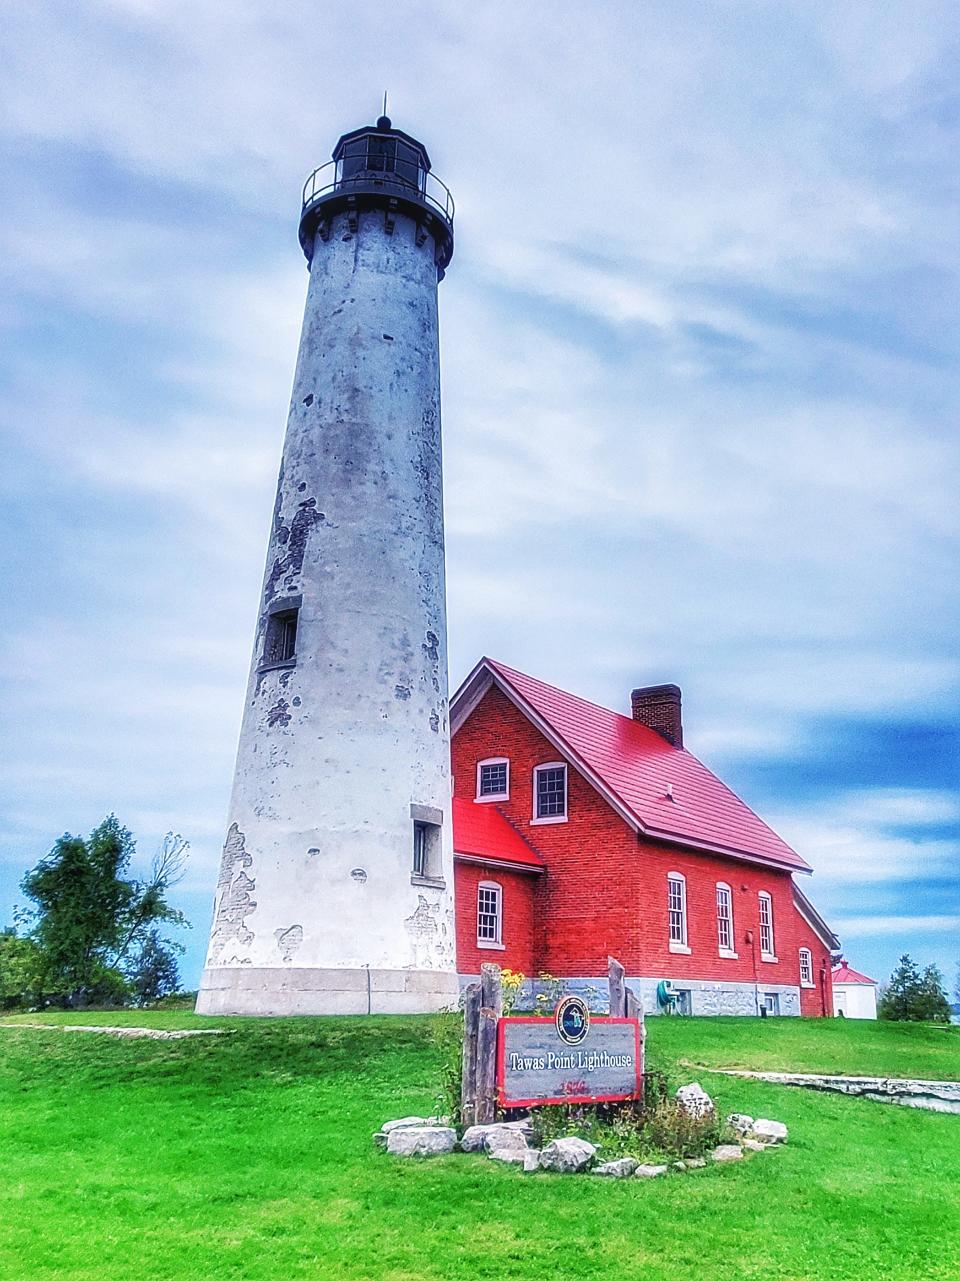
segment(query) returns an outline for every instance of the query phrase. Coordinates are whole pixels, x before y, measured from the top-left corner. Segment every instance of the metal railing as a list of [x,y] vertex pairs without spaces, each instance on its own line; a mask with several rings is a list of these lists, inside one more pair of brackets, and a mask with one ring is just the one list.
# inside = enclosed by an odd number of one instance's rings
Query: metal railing
[[302,210],[321,198],[335,191],[349,192],[351,188],[367,191],[381,189],[385,192],[411,196],[412,192],[433,208],[452,226],[454,215],[454,201],[449,189],[435,175],[421,167],[416,170],[417,181],[411,181],[396,170],[365,168],[352,171],[347,178],[343,176],[343,160],[328,162],[314,171],[308,178],[303,189]]

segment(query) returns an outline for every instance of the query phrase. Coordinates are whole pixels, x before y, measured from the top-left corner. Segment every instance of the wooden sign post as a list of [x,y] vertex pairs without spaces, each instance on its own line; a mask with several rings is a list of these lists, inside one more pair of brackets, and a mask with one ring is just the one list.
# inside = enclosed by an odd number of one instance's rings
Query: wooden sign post
[[584,1001],[570,996],[560,1003],[554,1020],[534,1017],[503,1019],[500,968],[490,963],[481,966],[481,982],[468,985],[464,995],[464,1030],[461,1089],[461,1119],[464,1126],[493,1123],[499,1106],[529,1106],[550,1103],[614,1101],[637,1097],[642,1091],[644,1024],[642,1010],[632,991],[626,986],[624,968],[612,957],[608,958],[609,1016],[591,1017]]

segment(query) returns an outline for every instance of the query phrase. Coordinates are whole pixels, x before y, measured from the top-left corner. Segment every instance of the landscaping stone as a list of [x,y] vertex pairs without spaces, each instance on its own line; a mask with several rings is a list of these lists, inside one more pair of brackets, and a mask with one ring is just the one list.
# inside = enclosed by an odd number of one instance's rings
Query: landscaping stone
[[633,1158],[626,1157],[602,1163],[594,1168],[591,1173],[595,1175],[614,1178],[626,1178],[632,1176],[640,1163]]
[[[526,1157],[531,1151],[525,1144],[523,1148],[512,1148],[506,1147],[493,1149],[487,1153],[488,1159],[511,1164],[525,1165]],[[534,1154],[538,1159],[538,1154]]]
[[714,1148],[710,1153],[710,1159],[716,1162],[721,1163],[733,1161],[741,1159],[743,1155],[742,1148],[737,1144],[721,1144]]
[[658,1177],[666,1173],[668,1169],[668,1165],[639,1164],[636,1169],[633,1177],[644,1178],[649,1178]]
[[427,1157],[445,1154],[453,1151],[456,1143],[456,1133],[452,1128],[439,1126],[421,1126],[396,1128],[387,1133],[387,1151],[393,1155],[407,1157]]
[[594,1145],[578,1137],[565,1137],[553,1141],[546,1145],[540,1153],[539,1164],[541,1168],[563,1173],[576,1173],[586,1168],[594,1158],[596,1150]]
[[687,1170],[698,1169],[706,1168],[707,1163],[706,1159],[701,1157],[697,1157],[693,1158],[687,1158],[684,1163]]
[[375,1145],[382,1148],[386,1148],[388,1137],[386,1133],[380,1131],[373,1134],[372,1138]]
[[540,1152],[528,1149],[523,1155],[523,1172],[527,1173],[534,1172],[540,1168]]
[[532,1127],[527,1119],[513,1122],[504,1122],[470,1126],[466,1129],[460,1141],[460,1147],[463,1152],[486,1151],[495,1145],[504,1146],[512,1144],[516,1146],[526,1146],[528,1140],[532,1135]]
[[397,1129],[430,1126],[436,1126],[444,1123],[443,1119],[435,1117],[408,1116],[403,1118],[387,1121],[381,1127],[381,1132],[387,1134]]
[[711,1116],[715,1110],[713,1101],[696,1081],[678,1088],[675,1096],[678,1106],[690,1116],[699,1119]]
[[743,1137],[740,1141],[741,1145],[745,1150],[754,1152],[767,1150],[773,1146],[748,1137]]
[[766,1144],[774,1144],[786,1142],[788,1137],[788,1129],[786,1125],[780,1122],[762,1118],[755,1120],[750,1132],[750,1136]]
[[745,1114],[734,1113],[729,1115],[726,1119],[727,1125],[739,1134],[745,1134],[749,1132],[753,1126],[755,1119]]

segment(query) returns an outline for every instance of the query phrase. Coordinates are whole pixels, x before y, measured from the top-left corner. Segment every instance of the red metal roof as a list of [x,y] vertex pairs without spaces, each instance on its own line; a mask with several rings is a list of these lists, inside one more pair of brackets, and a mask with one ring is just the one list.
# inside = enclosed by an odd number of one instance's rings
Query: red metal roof
[[[705,849],[775,864],[790,870],[809,872],[811,867],[688,750],[673,747],[660,734],[627,717],[560,690],[492,660],[482,659],[475,676],[485,667],[520,708],[538,718],[575,764],[586,767],[583,772],[629,816],[643,833]],[[464,694],[473,677],[462,687]]]
[[530,870],[543,871],[544,861],[497,809],[494,804],[453,798],[453,837],[455,854],[515,865]]
[[844,960],[832,970],[832,979],[834,984],[841,983],[859,984],[876,986],[876,982],[870,978],[854,970]]

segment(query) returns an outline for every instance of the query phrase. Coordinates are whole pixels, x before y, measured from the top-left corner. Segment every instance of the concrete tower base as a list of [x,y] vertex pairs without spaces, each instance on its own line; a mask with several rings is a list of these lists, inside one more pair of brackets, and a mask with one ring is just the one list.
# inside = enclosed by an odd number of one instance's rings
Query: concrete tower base
[[433,1012],[458,1006],[459,985],[456,973],[431,970],[396,970],[357,968],[275,968],[247,967],[210,967],[204,971],[195,1011],[203,1015],[260,1015],[264,1016],[405,1013]]

